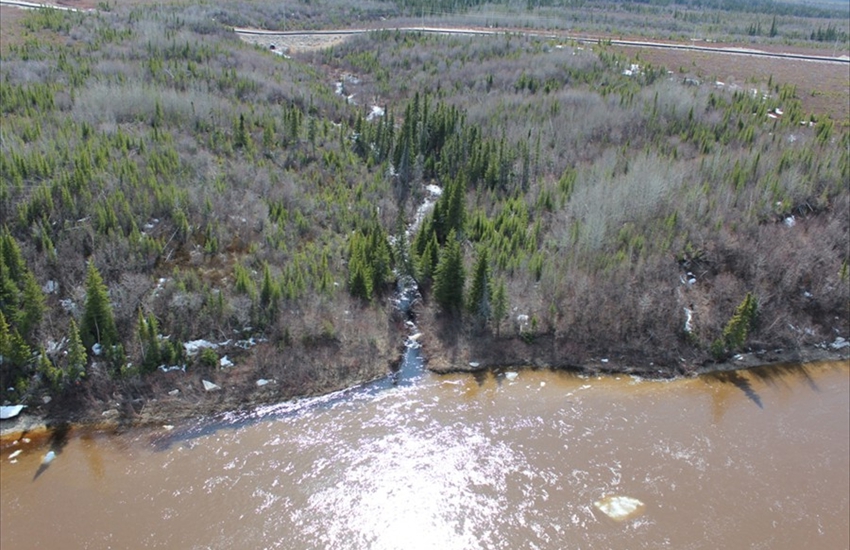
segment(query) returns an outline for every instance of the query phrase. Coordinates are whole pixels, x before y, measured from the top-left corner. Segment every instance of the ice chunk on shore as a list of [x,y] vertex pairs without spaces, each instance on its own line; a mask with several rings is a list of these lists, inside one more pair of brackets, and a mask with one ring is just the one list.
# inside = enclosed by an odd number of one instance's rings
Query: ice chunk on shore
[[201,349],[206,348],[216,349],[218,345],[203,339],[199,339],[183,343],[187,355],[191,357],[197,354]]
[[629,518],[642,512],[645,504],[638,499],[626,496],[612,495],[604,498],[598,501],[594,502],[594,506],[609,517],[617,521],[621,521]]
[[20,414],[25,405],[13,405],[11,406],[0,406],[0,420],[4,420],[12,418]]
[[836,340],[829,346],[834,350],[840,350],[850,346],[850,342],[848,342],[845,338],[841,337],[837,337]]

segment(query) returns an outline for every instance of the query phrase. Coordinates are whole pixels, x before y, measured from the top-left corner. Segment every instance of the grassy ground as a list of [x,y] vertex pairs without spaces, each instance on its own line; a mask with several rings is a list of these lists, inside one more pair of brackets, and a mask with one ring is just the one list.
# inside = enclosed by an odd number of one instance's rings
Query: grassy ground
[[[818,115],[826,115],[846,125],[850,120],[850,71],[846,65],[814,62],[685,51],[627,48],[617,48],[625,55],[638,57],[642,61],[665,67],[678,78],[696,78],[709,85],[719,81],[728,86],[737,85],[744,89],[758,88],[766,89],[769,80],[774,84],[794,86],[805,111]],[[730,44],[729,46],[747,46]]]

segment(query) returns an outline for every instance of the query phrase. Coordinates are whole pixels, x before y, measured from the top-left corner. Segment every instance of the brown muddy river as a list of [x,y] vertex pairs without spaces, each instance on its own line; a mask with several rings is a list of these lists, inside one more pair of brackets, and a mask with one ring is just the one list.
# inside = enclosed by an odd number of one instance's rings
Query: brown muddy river
[[[20,443],[0,450],[0,546],[4,549],[132,548],[439,549],[719,549],[847,549],[850,538],[850,364],[843,362],[782,369],[767,369],[669,382],[640,381],[629,377],[585,378],[545,370],[482,376],[421,374],[393,388],[370,387],[316,399],[262,408],[247,415],[117,434],[75,432],[53,449],[57,456],[46,468],[39,465],[50,446]],[[606,497],[630,497],[618,503],[637,507],[628,518],[615,521],[596,506]]]

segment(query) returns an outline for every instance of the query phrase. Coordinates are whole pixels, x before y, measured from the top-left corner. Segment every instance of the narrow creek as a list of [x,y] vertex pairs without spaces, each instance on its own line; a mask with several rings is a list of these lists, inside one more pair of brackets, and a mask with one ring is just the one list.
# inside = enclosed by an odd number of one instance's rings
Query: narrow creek
[[[588,378],[544,370],[439,376],[422,371],[401,383],[349,391],[186,424],[109,433],[75,429],[52,443],[23,442],[0,449],[0,548],[373,548],[377,549],[572,548],[665,548],[688,549],[743,548],[847,548],[850,543],[850,363],[839,362],[753,370],[663,382],[621,377]],[[642,504],[628,517],[616,522],[596,505],[611,496],[626,497]],[[47,467],[40,462],[51,447],[57,455]]]

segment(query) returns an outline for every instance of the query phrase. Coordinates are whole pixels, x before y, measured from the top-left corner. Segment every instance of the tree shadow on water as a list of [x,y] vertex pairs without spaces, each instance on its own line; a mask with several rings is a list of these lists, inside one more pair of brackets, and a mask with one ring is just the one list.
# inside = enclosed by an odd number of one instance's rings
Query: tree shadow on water
[[54,458],[62,453],[63,448],[68,444],[71,427],[70,423],[61,423],[56,426],[52,430],[48,440],[50,445],[50,449],[43,459],[34,475],[32,482],[36,481],[47,469]]
[[742,391],[743,391],[746,396],[761,409],[765,409],[764,408],[761,398],[753,388],[749,381],[737,371],[726,371],[722,372],[718,372],[711,375],[711,377],[721,382],[733,384]]
[[793,363],[786,363],[754,368],[749,371],[753,376],[766,383],[775,386],[779,385],[790,386],[789,381],[800,377],[810,389],[817,393],[821,393],[821,389],[817,384],[808,368],[805,364]]

